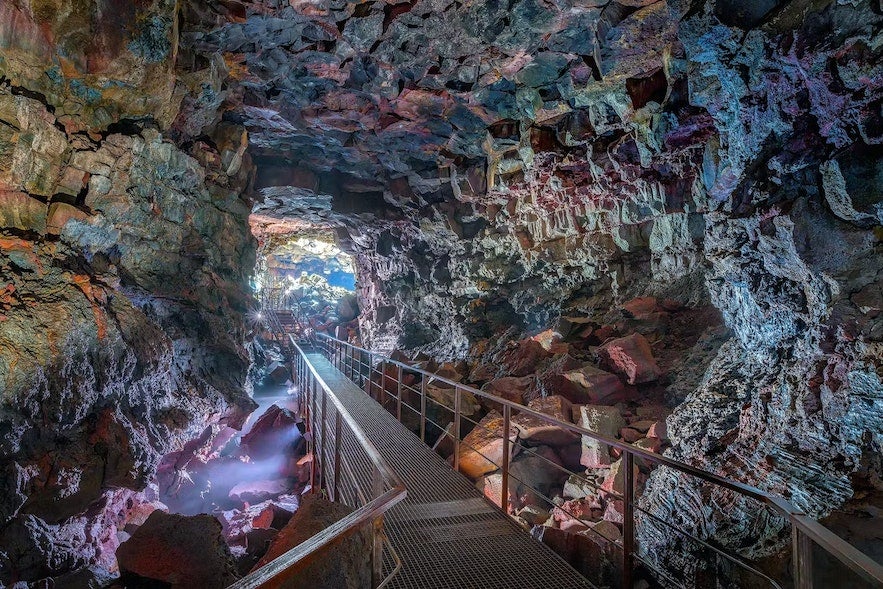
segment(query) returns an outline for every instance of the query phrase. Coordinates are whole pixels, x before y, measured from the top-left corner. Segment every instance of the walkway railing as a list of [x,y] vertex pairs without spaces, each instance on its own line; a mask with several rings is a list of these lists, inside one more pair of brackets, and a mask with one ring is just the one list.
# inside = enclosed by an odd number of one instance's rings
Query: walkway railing
[[[636,571],[642,564],[662,586],[721,586],[723,582],[780,588],[791,586],[801,589],[830,586],[830,577],[815,579],[814,555],[842,565],[835,577],[839,586],[860,587],[883,587],[883,567],[781,497],[774,496],[754,487],[716,475],[616,439],[611,438],[536,411],[530,408],[323,334],[318,334],[325,355],[349,378],[396,415],[399,421],[407,420],[425,443],[428,427],[435,434],[449,438],[453,446],[452,465],[458,470],[464,447],[497,467],[502,478],[499,503],[508,513],[512,481],[592,531],[593,521],[567,510],[513,471],[510,458],[517,452],[544,461],[552,468],[601,493],[609,500],[622,503],[622,538],[614,543],[621,554],[621,581],[623,589],[632,589]],[[792,552],[791,578],[776,580],[756,564],[709,538],[704,539],[649,511],[638,502],[639,487],[635,481],[641,468],[648,470],[657,467],[668,468],[683,477],[692,477],[704,484],[703,493],[706,501],[716,492],[729,491],[790,523]],[[535,446],[525,445],[509,434],[513,416],[519,414],[549,425],[595,441],[621,454],[622,489],[603,488],[583,472],[573,471],[541,455]],[[695,567],[692,578],[680,571],[662,570],[656,557],[638,548],[636,541],[638,525],[673,533],[710,555],[706,567]],[[463,404],[468,395],[501,409],[502,429],[492,431],[462,412]],[[464,441],[464,423],[468,429],[483,428],[485,434],[502,438],[502,458],[499,463]],[[449,405],[427,394],[428,383],[449,390]],[[403,383],[406,375],[419,376],[419,385],[413,386]],[[450,423],[438,423],[431,416],[443,422],[439,415],[450,418]]]
[[[292,345],[296,352],[293,367],[303,416],[307,425],[306,437],[312,454],[311,471],[311,492],[325,491],[330,499],[351,507],[354,512],[233,584],[228,589],[249,589],[259,587],[271,580],[281,581],[295,574],[315,558],[321,557],[329,548],[370,525],[372,535],[372,588],[377,589],[385,586],[401,567],[400,559],[384,533],[384,512],[405,498],[406,491],[400,478],[389,466],[352,416],[310,363],[303,349],[292,339]],[[393,569],[384,575],[384,554],[388,555]]]

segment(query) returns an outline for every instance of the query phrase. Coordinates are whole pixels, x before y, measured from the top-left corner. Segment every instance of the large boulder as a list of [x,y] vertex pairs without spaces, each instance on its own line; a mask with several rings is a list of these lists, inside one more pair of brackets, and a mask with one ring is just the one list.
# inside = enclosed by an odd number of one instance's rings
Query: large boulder
[[[320,588],[351,589],[365,589],[371,586],[371,534],[369,528],[364,528],[335,545],[333,549],[326,550],[262,585],[262,589],[313,589]],[[318,495],[307,495],[303,500],[298,510],[285,527],[275,536],[267,552],[254,567],[255,571],[350,514],[352,510],[343,504],[330,502]]]
[[[533,445],[541,445],[562,446],[572,443],[577,439],[578,435],[559,426],[550,423],[532,415],[521,413],[512,417],[512,423],[520,432],[519,437],[527,443]],[[529,403],[528,407],[567,423],[571,423],[572,415],[572,403],[558,394],[553,396],[535,399]]]
[[586,364],[575,368],[558,373],[544,375],[543,381],[546,387],[550,392],[564,396],[573,403],[584,404],[609,404],[625,401],[628,396],[629,388],[624,385],[618,376],[590,364]]
[[[582,405],[574,407],[574,417],[578,425],[586,429],[611,438],[616,438],[620,430],[625,426],[625,422],[617,408],[613,406],[593,405]],[[610,466],[612,462],[608,445],[588,436],[582,436],[582,444],[581,463],[588,468],[601,468]]]
[[662,371],[657,364],[647,339],[638,333],[615,339],[608,342],[601,347],[600,353],[607,367],[623,377],[630,384],[638,384],[655,381],[662,375]]
[[[464,437],[460,446],[459,470],[467,476],[474,479],[500,468],[502,464],[503,450],[503,418],[501,414],[495,411],[490,411],[471,432]],[[510,424],[508,435],[510,440],[510,458],[516,454],[518,449],[515,443],[518,436],[518,430],[515,426]]]
[[135,583],[140,579],[148,579],[165,583],[172,588],[192,589],[196,587],[208,589],[222,589],[237,580],[233,557],[222,535],[222,524],[210,515],[185,516],[165,513],[156,509],[147,519],[116,552],[122,579]]

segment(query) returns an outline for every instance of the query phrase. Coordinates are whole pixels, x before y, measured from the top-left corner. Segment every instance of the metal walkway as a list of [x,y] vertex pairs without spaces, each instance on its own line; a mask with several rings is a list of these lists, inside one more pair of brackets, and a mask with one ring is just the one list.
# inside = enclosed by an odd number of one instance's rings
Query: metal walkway
[[510,518],[488,502],[469,480],[452,469],[450,465],[339,371],[320,352],[306,353],[307,359],[363,429],[371,441],[404,482],[408,492],[406,499],[391,509],[385,516],[386,532],[403,562],[403,569],[390,580],[388,587],[398,589],[549,589],[592,588],[591,584],[548,547],[534,540]]

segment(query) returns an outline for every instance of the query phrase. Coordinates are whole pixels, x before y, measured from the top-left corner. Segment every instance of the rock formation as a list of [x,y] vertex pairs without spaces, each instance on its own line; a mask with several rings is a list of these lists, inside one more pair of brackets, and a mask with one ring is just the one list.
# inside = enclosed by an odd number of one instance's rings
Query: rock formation
[[[575,404],[608,406],[648,390],[674,409],[666,424],[671,456],[786,496],[815,517],[847,503],[855,489],[880,487],[883,434],[883,198],[880,191],[883,112],[880,6],[870,1],[623,0],[343,2],[328,0],[122,1],[14,0],[0,5],[0,548],[0,581],[33,581],[97,563],[108,567],[126,516],[112,507],[149,484],[163,455],[180,450],[212,425],[238,426],[248,410],[247,283],[256,261],[247,219],[254,201],[264,223],[334,231],[357,265],[361,341],[378,350],[404,349],[444,360],[472,359],[470,380],[529,402],[556,392]],[[786,541],[783,522],[727,494],[709,497],[697,483],[658,469],[648,480],[644,505],[698,533],[761,558],[778,552]],[[581,342],[583,357],[569,358],[536,335],[550,328]],[[654,554],[668,554],[672,535],[649,526],[640,540]],[[618,425],[622,439],[643,434],[631,421]]]

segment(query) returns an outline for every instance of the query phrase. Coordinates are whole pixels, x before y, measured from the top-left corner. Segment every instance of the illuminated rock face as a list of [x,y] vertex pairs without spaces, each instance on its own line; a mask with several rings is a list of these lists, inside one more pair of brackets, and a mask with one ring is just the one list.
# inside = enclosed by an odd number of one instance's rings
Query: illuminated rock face
[[[0,5],[0,312],[0,547],[0,581],[36,579],[112,559],[115,537],[83,530],[116,525],[110,506],[151,479],[160,456],[198,435],[208,422],[237,422],[249,403],[245,395],[247,279],[255,262],[246,218],[252,209],[269,223],[333,227],[357,263],[362,338],[372,347],[422,349],[439,357],[461,357],[552,327],[582,333],[593,348],[613,336],[641,335],[669,377],[658,384],[677,406],[667,425],[673,456],[784,494],[815,515],[846,502],[855,487],[878,480],[883,417],[883,313],[881,224],[881,18],[871,2],[837,3],[636,1],[555,3],[427,0],[401,4],[256,0],[240,2],[51,0]],[[721,540],[738,546],[763,537],[776,549],[778,525],[755,518],[754,508],[718,498],[731,512],[684,521],[702,534],[720,534],[720,522],[734,513],[747,524]],[[666,492],[667,481],[653,475],[645,501],[666,513],[695,515],[695,489]],[[680,315],[713,326],[709,308],[717,308],[729,330],[668,349]],[[555,352],[534,341],[512,360],[552,361]],[[480,380],[526,378],[533,367],[515,367]],[[659,307],[624,303],[653,295]],[[657,373],[647,362],[634,383]],[[662,546],[671,539],[662,533],[644,540]]]
[[0,260],[0,545],[0,585],[55,576],[93,563],[111,569],[120,531],[141,499],[136,495],[153,479],[160,459],[217,422],[238,426],[253,405],[244,386],[250,358],[244,348],[244,314],[251,302],[245,285],[254,263],[254,246],[246,221],[252,205],[244,195],[250,174],[244,128],[227,122],[194,127],[202,139],[193,142],[175,129],[175,119],[191,82],[210,79],[197,71],[181,82],[174,73],[178,39],[174,1],[104,3],[55,1],[0,5]]

